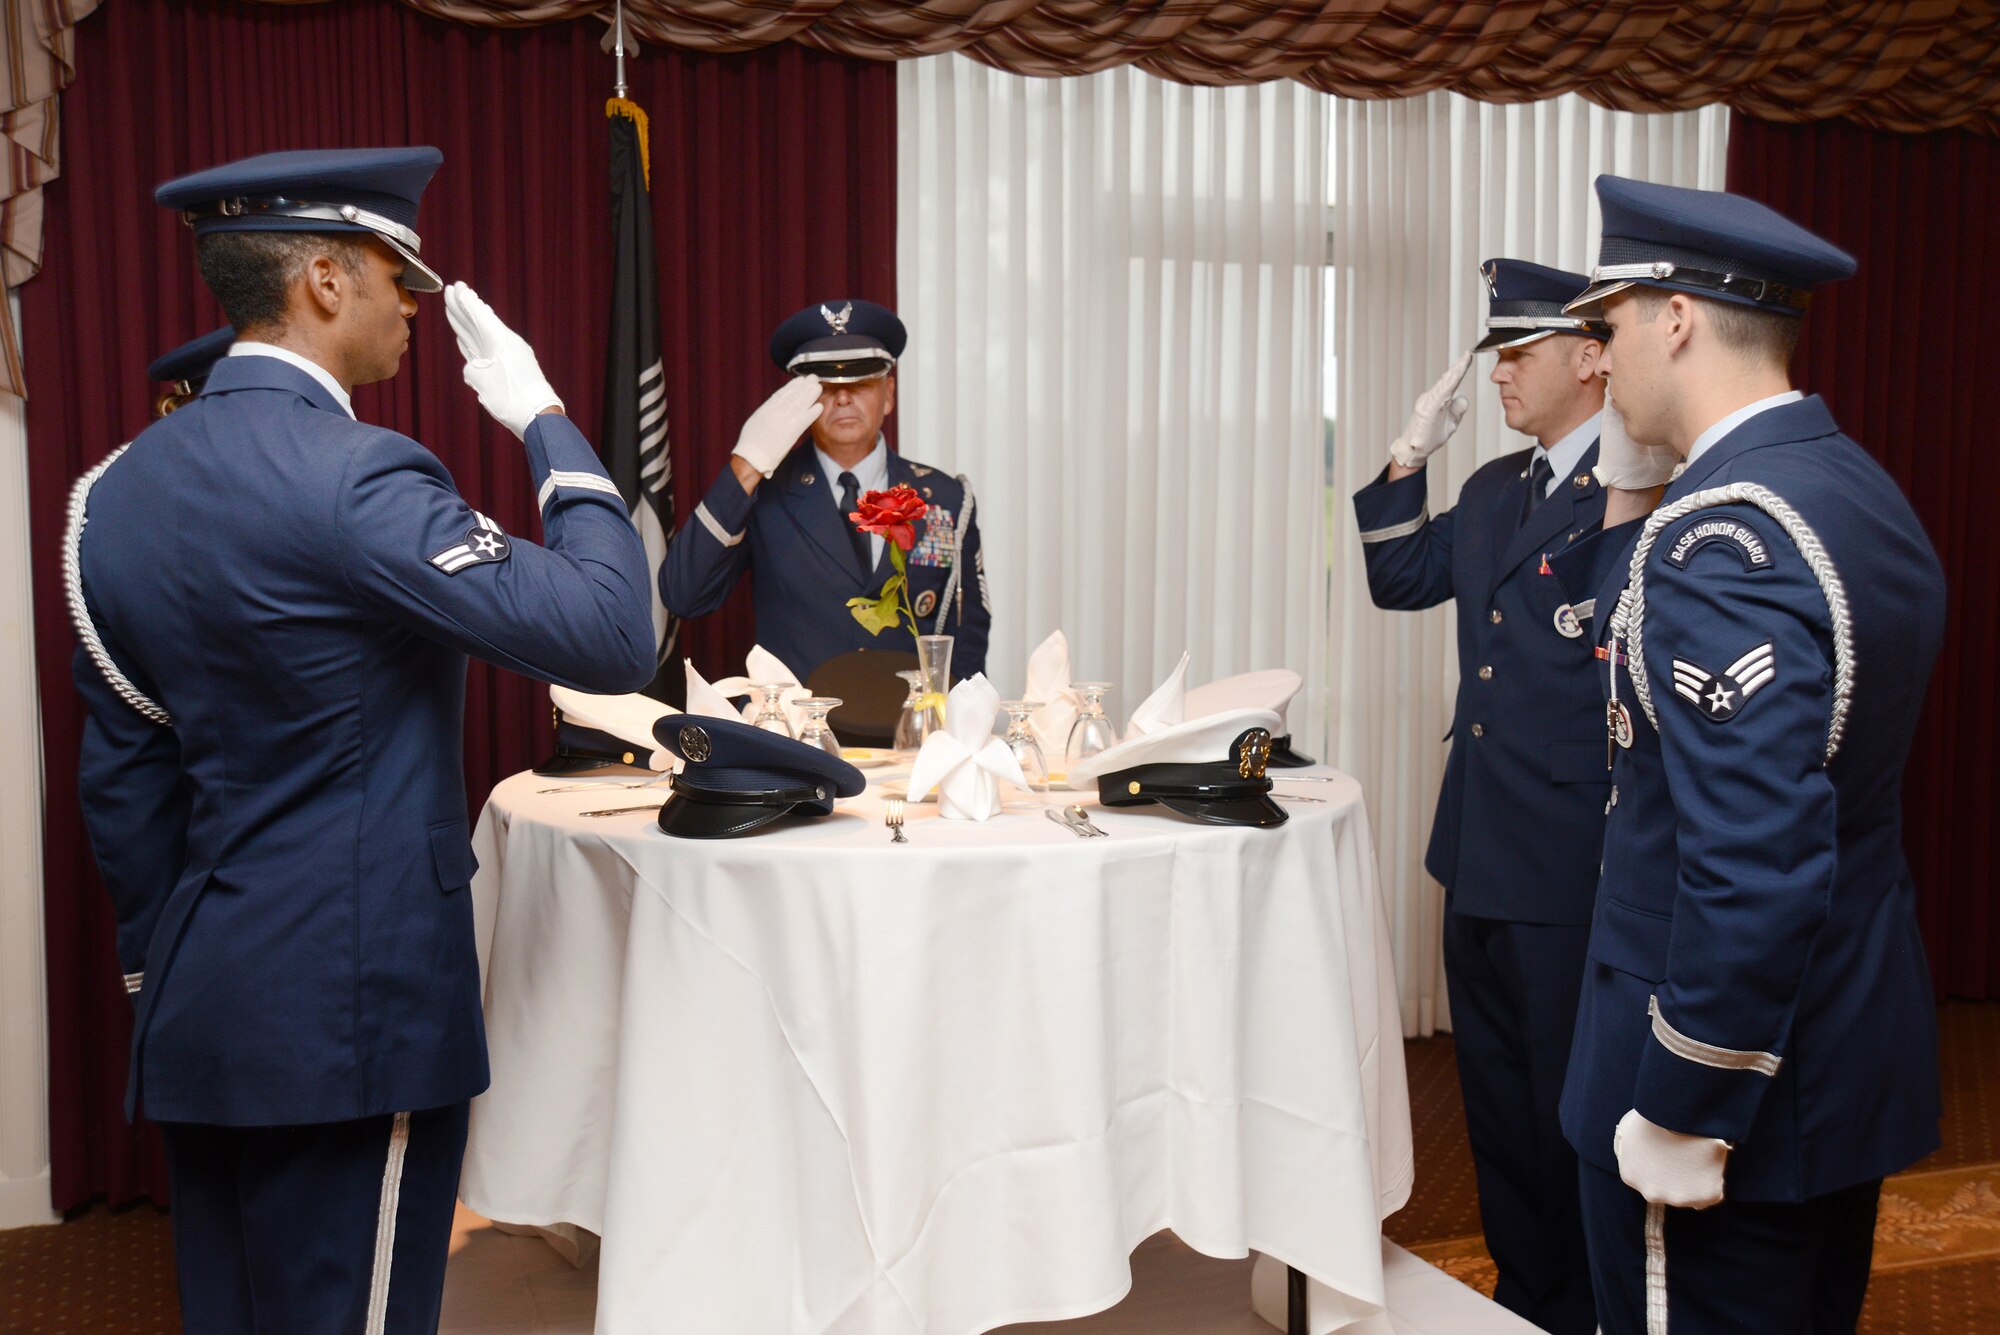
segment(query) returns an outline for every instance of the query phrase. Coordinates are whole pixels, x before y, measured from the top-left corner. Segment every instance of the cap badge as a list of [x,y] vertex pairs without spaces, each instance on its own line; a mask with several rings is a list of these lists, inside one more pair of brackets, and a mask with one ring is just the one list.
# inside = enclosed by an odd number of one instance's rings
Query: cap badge
[[1489,289],[1489,295],[1497,300],[1497,266],[1490,261],[1482,266],[1481,273]]
[[853,312],[851,300],[837,313],[832,311],[823,303],[820,307],[820,311],[833,334],[844,335]]
[[1248,730],[1239,741],[1238,754],[1239,777],[1246,779],[1259,779],[1264,778],[1272,746],[1272,737],[1268,730],[1258,728]]
[[707,760],[711,754],[710,740],[705,730],[697,725],[690,724],[682,727],[678,735],[678,742],[686,760],[692,763],[699,763]]

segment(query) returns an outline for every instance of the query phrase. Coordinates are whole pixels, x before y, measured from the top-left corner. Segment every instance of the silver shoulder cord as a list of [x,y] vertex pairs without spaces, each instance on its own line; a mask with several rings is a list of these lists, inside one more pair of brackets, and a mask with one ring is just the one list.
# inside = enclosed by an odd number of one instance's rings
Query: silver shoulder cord
[[[955,598],[962,599],[962,559],[965,534],[971,522],[975,508],[975,498],[969,479],[962,473],[955,478],[964,490],[965,501],[955,522],[951,571],[944,593],[940,599],[933,634],[943,634]],[[962,601],[958,613],[963,621]]]
[[[1617,662],[1623,657],[1638,701],[1657,732],[1658,724],[1643,655],[1643,622],[1645,610],[1644,567],[1659,533],[1668,525],[1698,509],[1729,504],[1752,504],[1777,520],[1806,561],[1825,597],[1831,621],[1834,652],[1833,700],[1825,750],[1825,761],[1832,762],[1843,737],[1853,689],[1854,661],[1849,605],[1839,574],[1815,532],[1789,504],[1769,489],[1756,483],[1739,482],[1695,492],[1653,513],[1647,521],[1631,559],[1627,582],[1610,620],[1613,667],[1611,678],[1615,692]],[[1621,656],[1618,647],[1621,638],[1628,646]]]
[[129,442],[112,451],[105,459],[78,479],[71,494],[63,550],[63,567],[69,613],[80,642],[116,694],[145,718],[164,727],[173,726],[168,712],[138,689],[117,666],[106,649],[92,621],[84,595],[80,564],[80,542],[87,520],[88,494],[102,474],[131,446]]

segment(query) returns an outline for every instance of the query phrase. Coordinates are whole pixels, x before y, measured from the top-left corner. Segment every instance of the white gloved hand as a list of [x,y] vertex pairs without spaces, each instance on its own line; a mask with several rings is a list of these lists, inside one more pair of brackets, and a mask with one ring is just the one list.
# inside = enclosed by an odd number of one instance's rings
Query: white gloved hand
[[1468,400],[1454,393],[1470,367],[1475,352],[1468,350],[1445,372],[1433,386],[1418,397],[1404,431],[1390,447],[1391,458],[1403,468],[1417,468],[1456,431],[1468,409]]
[[768,479],[822,410],[820,381],[816,376],[802,375],[794,378],[777,390],[746,420],[733,451]]
[[463,375],[487,412],[520,439],[535,416],[547,409],[563,406],[539,367],[534,351],[525,340],[503,323],[473,290],[462,282],[454,282],[445,288],[444,301],[447,317],[466,363]]
[[1670,446],[1641,446],[1629,436],[1621,414],[1608,393],[1600,421],[1599,460],[1592,471],[1603,486],[1641,492],[1664,485],[1674,477],[1680,461]]
[[1653,1124],[1635,1109],[1627,1112],[1615,1127],[1613,1147],[1622,1180],[1650,1203],[1681,1208],[1705,1209],[1723,1200],[1728,1144],[1720,1139],[1677,1133]]

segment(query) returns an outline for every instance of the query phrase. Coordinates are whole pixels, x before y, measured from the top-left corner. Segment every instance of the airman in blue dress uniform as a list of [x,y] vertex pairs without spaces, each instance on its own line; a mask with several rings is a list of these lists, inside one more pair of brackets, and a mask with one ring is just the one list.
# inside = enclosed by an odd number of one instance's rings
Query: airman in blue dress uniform
[[[155,196],[192,224],[202,271],[239,335],[195,399],[151,426],[81,481],[72,509],[72,605],[81,642],[74,677],[90,711],[81,762],[83,810],[121,918],[120,951],[137,1004],[128,1101],[161,1123],[168,1152],[182,1317],[190,1332],[415,1332],[435,1329],[469,1099],[488,1083],[468,885],[473,872],[460,751],[466,655],[594,692],[634,690],[654,671],[645,554],[622,501],[522,341],[461,284],[446,294],[446,308],[483,406],[523,440],[538,490],[545,545],[508,533],[466,504],[438,459],[414,440],[354,420],[349,389],[397,372],[418,293],[443,287],[418,256],[417,203],[441,155],[413,148],[268,154],[168,182]],[[139,867],[124,842],[133,832],[147,844]]]
[[[847,519],[861,494],[905,483],[930,505],[908,558],[909,592],[922,632],[954,635],[952,676],[963,679],[984,670],[991,615],[974,498],[967,480],[890,452],[879,428],[895,405],[895,368],[908,336],[894,312],[868,301],[841,299],[805,307],[778,326],[769,347],[773,362],[793,376],[745,424],[730,462],[677,533],[659,572],[662,601],[674,614],[691,619],[719,608],[745,570],[752,572],[758,641],[803,680],[820,664],[851,649],[913,649],[901,636],[876,637],[852,617],[847,599],[878,594],[893,571],[883,538],[858,532]],[[794,449],[810,426],[812,447]]]
[[[1421,398],[1385,472],[1354,496],[1371,594],[1383,609],[1420,610],[1456,599],[1460,674],[1450,754],[1425,862],[1447,890],[1444,945],[1454,1039],[1487,1245],[1498,1266],[1497,1301],[1557,1335],[1587,1335],[1595,1326],[1571,1151],[1560,1134],[1556,1114],[1574,1019],[1608,786],[1602,758],[1602,706],[1587,636],[1591,606],[1569,600],[1549,571],[1548,558],[1597,532],[1605,503],[1593,474],[1603,393],[1596,366],[1603,326],[1562,311],[1587,282],[1584,276],[1508,258],[1481,266],[1491,294],[1486,337]],[[1451,435],[1467,405],[1453,395],[1475,351],[1497,351],[1493,373],[1508,425],[1540,443],[1482,466],[1467,480],[1452,510],[1429,516],[1424,461]]]
[[[1791,390],[1786,370],[1813,285],[1853,273],[1848,254],[1747,198],[1600,176],[1605,239],[1592,285],[1569,309],[1611,327],[1604,365],[1630,440],[1605,448],[1611,529],[1558,564],[1559,579],[1596,590],[1612,783],[1602,871],[1562,1118],[1577,1151],[1599,1316],[1608,1335],[1853,1330],[1865,1295],[1880,1180],[1938,1146],[1939,1093],[1932,994],[1901,842],[1901,777],[1944,626],[1944,582],[1938,561],[1910,506],[1883,469],[1837,426],[1823,401]],[[1661,504],[1640,522],[1648,498],[1664,483]]]

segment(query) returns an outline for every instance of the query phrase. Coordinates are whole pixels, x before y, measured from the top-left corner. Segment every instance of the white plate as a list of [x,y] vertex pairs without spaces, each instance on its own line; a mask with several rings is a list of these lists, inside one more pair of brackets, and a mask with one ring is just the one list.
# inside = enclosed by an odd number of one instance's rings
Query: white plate
[[842,747],[839,757],[856,768],[863,770],[882,767],[896,763],[898,758],[896,753],[890,750],[875,748],[853,747]]

